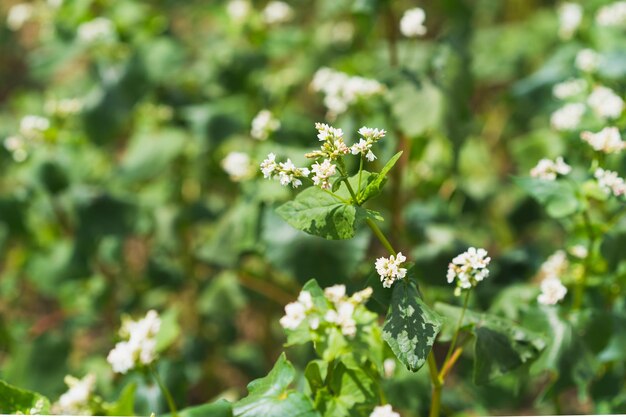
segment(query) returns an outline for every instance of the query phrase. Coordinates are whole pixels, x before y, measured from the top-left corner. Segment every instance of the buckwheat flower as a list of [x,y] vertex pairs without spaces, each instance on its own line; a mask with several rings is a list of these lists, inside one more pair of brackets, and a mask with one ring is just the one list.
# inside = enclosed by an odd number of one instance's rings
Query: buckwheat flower
[[571,171],[571,167],[565,163],[562,157],[557,157],[554,161],[547,159],[541,159],[535,167],[531,169],[530,174],[532,177],[550,181],[556,180],[557,175],[568,175]]
[[577,128],[585,111],[585,106],[581,103],[569,103],[552,113],[550,120],[551,125],[555,130],[564,131],[573,130]]
[[554,305],[560,301],[564,298],[567,292],[567,288],[563,285],[558,277],[548,277],[541,282],[541,293],[536,300],[541,304],[546,305]]
[[375,407],[369,417],[401,417],[399,413],[393,411],[391,405],[387,404],[386,405],[380,406]]
[[20,122],[20,133],[24,138],[34,140],[41,139],[43,135],[50,127],[50,123],[48,119],[44,117],[32,115],[28,115],[23,117]]
[[260,165],[261,170],[264,176],[264,178],[268,179],[272,178],[273,174],[274,174],[278,167],[277,163],[275,161],[276,155],[273,153],[269,153],[267,157]]
[[447,274],[447,279],[448,283],[452,283],[457,278],[457,288],[466,289],[472,288],[489,275],[488,266],[491,260],[487,255],[487,251],[481,248],[477,249],[471,246],[467,251],[456,256],[449,264]]
[[80,25],[77,30],[78,38],[81,42],[88,44],[99,43],[114,40],[116,36],[116,31],[112,21],[103,17],[98,17]]
[[251,6],[249,2],[245,0],[230,0],[226,6],[226,11],[232,21],[239,23],[245,21],[249,14],[251,10]]
[[615,27],[622,26],[622,27],[626,25],[626,1],[620,1],[604,6],[597,11],[596,17],[596,21],[598,25],[606,27]]
[[392,255],[388,258],[381,257],[376,260],[375,267],[382,283],[384,288],[390,288],[395,281],[404,278],[407,272],[407,268],[402,268],[401,266],[406,260],[406,258],[400,251],[396,256]]
[[316,123],[315,126],[318,131],[318,139],[323,143],[320,147],[320,149],[305,154],[305,157],[315,159],[324,158],[333,161],[342,156],[349,153],[351,151],[344,142],[342,129],[332,127],[326,124],[320,123]]
[[371,140],[372,142],[376,142],[385,137],[386,133],[386,131],[382,129],[374,128],[368,128],[370,127],[362,126],[358,131],[358,132],[361,136],[367,140]]
[[624,105],[624,101],[609,88],[602,86],[596,86],[588,98],[587,103],[599,117],[611,119],[617,118],[621,115]]
[[117,343],[113,350],[112,349],[106,359],[111,365],[114,371],[118,373],[125,373],[134,368],[140,365],[148,365],[156,360],[156,337],[160,329],[161,323],[160,317],[156,311],[150,310],[143,319],[137,321],[129,320],[124,321],[120,330],[120,336],[127,339]]
[[576,31],[581,23],[583,15],[583,9],[579,4],[568,2],[562,3],[558,10],[559,26],[559,36],[564,39],[570,39]]
[[136,347],[127,341],[117,342],[115,347],[110,352],[107,357],[107,360],[111,365],[114,372],[124,374],[135,367],[136,355]]
[[336,310],[330,310],[325,314],[324,319],[328,322],[338,325],[341,329],[343,335],[349,337],[354,337],[356,334],[356,322],[353,317],[355,306],[354,304],[348,301],[340,301],[335,304]]
[[397,365],[395,360],[392,358],[388,358],[384,360],[383,365],[383,370],[385,378],[389,378],[393,377]]
[[606,170],[599,168],[595,171],[594,175],[600,187],[608,194],[612,194],[617,197],[626,194],[626,184],[623,178],[619,177],[618,173],[613,171]]
[[264,9],[263,12],[263,18],[266,24],[271,25],[285,23],[293,19],[294,12],[292,8],[287,3],[280,1],[270,1]]
[[405,11],[400,21],[400,30],[402,34],[406,37],[416,37],[426,35],[427,29],[424,25],[426,15],[423,9],[419,8],[413,8]]
[[350,300],[358,304],[366,303],[373,294],[373,289],[370,287],[366,287],[366,288],[353,294],[350,298]]
[[566,254],[563,250],[556,250],[540,267],[540,276],[547,277],[554,276],[559,277],[563,275],[568,269],[569,265]]
[[22,162],[28,157],[28,153],[26,149],[26,144],[23,138],[19,136],[10,136],[5,139],[4,144],[5,148],[10,152],[13,158],[17,162]]
[[250,176],[251,172],[251,166],[250,157],[246,153],[238,152],[231,152],[222,160],[221,164],[225,172],[229,175],[231,180],[237,182],[244,180]]
[[577,258],[582,259],[586,258],[588,255],[588,248],[583,245],[579,244],[571,247],[568,250],[571,255]]
[[589,144],[594,150],[608,154],[613,153],[618,153],[625,147],[626,143],[621,138],[619,130],[615,127],[607,127],[596,133],[585,131],[581,133],[581,139]]
[[364,139],[360,139],[358,143],[353,144],[350,149],[352,154],[356,155],[360,154],[365,156],[368,161],[372,161],[376,159],[375,154],[371,151],[372,143]]
[[553,86],[552,92],[555,97],[562,100],[582,94],[586,90],[587,86],[587,82],[583,79],[571,79],[557,84]]
[[324,289],[324,294],[327,299],[333,303],[337,303],[346,297],[346,289],[345,285],[338,284]]
[[283,163],[279,163],[279,169],[278,176],[280,184],[284,186],[291,184],[293,188],[297,188],[302,185],[302,181],[298,177],[308,177],[310,171],[306,168],[297,168],[290,159]]
[[317,137],[319,141],[334,141],[339,139],[343,139],[344,134],[342,128],[335,128],[326,124],[317,122],[314,127],[319,131]]
[[301,291],[298,297],[298,302],[304,306],[305,310],[306,311],[307,311],[311,310],[314,306],[311,294],[307,291]]
[[274,117],[272,113],[268,109],[263,109],[258,113],[252,121],[251,126],[251,136],[255,139],[260,140],[264,140],[268,139],[269,135],[279,129],[281,125],[280,121]]
[[[311,294],[307,291],[301,291],[297,301],[290,303],[285,306],[285,314],[279,321],[283,328],[291,330],[295,330],[307,317],[307,312],[313,309],[314,307]],[[319,325],[319,321],[312,321],[311,326],[314,330]]]
[[7,17],[7,26],[10,30],[15,31],[20,30],[24,25],[27,22],[32,18],[34,13],[34,9],[32,5],[28,3],[19,3],[14,5],[9,9]]
[[591,49],[581,49],[577,54],[575,60],[575,64],[578,69],[584,72],[594,72],[597,68],[599,64],[600,58],[598,53]]
[[312,165],[311,170],[314,175],[312,176],[313,183],[323,189],[330,189],[331,185],[328,179],[332,176],[336,174],[336,165],[332,164],[330,160],[327,159],[322,162],[322,164],[316,163]]
[[82,110],[83,106],[82,100],[75,98],[65,98],[67,99],[54,100],[56,99],[51,99],[46,102],[44,108],[46,113],[50,115],[62,118],[66,118],[70,116],[74,115],[78,113]]
[[72,376],[67,375],[64,380],[65,384],[69,387],[68,391],[61,395],[58,401],[52,407],[54,414],[75,415],[91,415],[92,412],[89,406],[89,400],[93,393],[95,386],[96,378],[94,374],[88,374],[82,379],[78,379]]

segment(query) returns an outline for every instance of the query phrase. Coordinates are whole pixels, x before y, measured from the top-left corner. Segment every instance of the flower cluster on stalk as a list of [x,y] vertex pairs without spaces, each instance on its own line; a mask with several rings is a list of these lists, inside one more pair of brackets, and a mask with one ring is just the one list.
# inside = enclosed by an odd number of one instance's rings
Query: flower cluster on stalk
[[118,335],[126,340],[118,342],[114,348],[107,357],[107,360],[113,368],[114,372],[123,374],[136,367],[149,365],[155,361],[157,356],[156,347],[156,337],[160,329],[161,323],[161,319],[156,311],[150,310],[143,319],[136,321],[128,319],[124,321]]
[[588,143],[594,150],[608,154],[613,153],[617,153],[624,149],[626,143],[622,139],[619,130],[615,127],[607,127],[596,133],[594,133],[587,131],[582,132],[580,136],[582,140]]
[[617,197],[622,196],[626,194],[626,181],[616,172],[599,168],[595,171],[594,175],[599,185],[607,194],[611,194]]
[[554,161],[547,159],[541,159],[536,166],[531,169],[530,174],[532,177],[537,178],[544,180],[552,181],[556,179],[558,175],[568,175],[571,171],[571,167],[565,163],[562,157],[557,157]]
[[491,260],[486,250],[481,248],[470,247],[468,250],[456,256],[448,265],[447,278],[448,283],[452,283],[456,280],[456,286],[455,294],[458,295],[462,289],[469,289],[476,286],[479,282],[484,280],[489,274],[488,266]]
[[388,404],[384,405],[375,407],[369,417],[400,417],[400,414],[396,412],[392,409],[391,405]]
[[269,139],[270,134],[278,130],[281,126],[280,122],[268,109],[262,109],[253,119],[251,125],[251,129],[250,133],[253,138],[261,141]]
[[382,257],[377,259],[375,263],[375,267],[384,288],[390,288],[394,282],[405,277],[407,272],[406,268],[400,266],[406,261],[406,257],[399,251],[396,256],[392,255],[388,258]]
[[542,278],[540,285],[541,292],[537,298],[538,303],[545,305],[552,305],[556,304],[564,298],[567,292],[567,288],[562,283],[560,277],[566,273],[569,267],[569,263],[566,254],[563,250],[559,250],[550,256],[541,266],[539,272],[539,277]]
[[58,400],[52,407],[54,414],[71,415],[88,415],[92,414],[89,402],[94,393],[96,378],[94,374],[87,374],[84,378],[80,379],[67,375],[64,380],[65,384],[69,387],[68,391],[61,395]]

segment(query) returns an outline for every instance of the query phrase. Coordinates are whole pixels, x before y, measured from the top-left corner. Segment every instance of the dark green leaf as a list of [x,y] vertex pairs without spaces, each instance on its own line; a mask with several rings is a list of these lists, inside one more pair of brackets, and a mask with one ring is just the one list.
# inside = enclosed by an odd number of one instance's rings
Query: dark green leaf
[[552,181],[533,178],[514,178],[515,182],[538,201],[545,206],[547,212],[551,217],[558,218],[564,217],[576,213],[580,208],[580,203],[576,196],[576,189],[571,183],[559,180]]
[[0,381],[0,413],[7,414],[50,414],[50,403],[48,399],[40,394],[15,387],[1,380]]
[[376,174],[371,174],[370,180],[368,181],[367,185],[359,199],[359,203],[361,204],[380,193],[387,179],[387,175],[399,159],[404,152],[400,151],[393,156],[384,166],[380,173]]

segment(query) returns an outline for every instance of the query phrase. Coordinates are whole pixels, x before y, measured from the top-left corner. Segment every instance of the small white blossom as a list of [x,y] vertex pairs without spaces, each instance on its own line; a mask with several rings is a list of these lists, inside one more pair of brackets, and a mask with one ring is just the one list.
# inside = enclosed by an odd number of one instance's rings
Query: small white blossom
[[557,157],[554,161],[547,159],[541,159],[535,167],[530,170],[530,175],[535,178],[552,181],[556,179],[558,174],[561,175],[568,175],[571,171],[571,167],[565,163],[562,157]]
[[319,149],[305,154],[305,157],[317,159],[320,158],[325,158],[333,161],[342,156],[349,153],[351,151],[344,142],[342,129],[333,127],[323,123],[316,123],[315,127],[318,131],[318,136],[319,141],[323,142]]
[[545,279],[541,282],[541,293],[536,300],[541,304],[546,305],[553,305],[557,303],[562,300],[565,296],[567,292],[567,288],[563,285],[558,277],[553,276]]
[[306,168],[297,168],[290,159],[283,163],[279,163],[279,171],[278,176],[280,184],[284,186],[291,184],[293,188],[297,188],[302,185],[302,181],[298,177],[308,177],[310,171]]
[[272,178],[273,174],[277,170],[278,166],[276,162],[275,161],[276,155],[273,153],[269,153],[266,159],[260,164],[261,170],[264,176],[264,178],[268,179]]
[[17,162],[22,162],[28,157],[28,153],[26,149],[26,144],[23,138],[19,136],[10,136],[5,139],[4,144],[5,148],[10,152],[13,158]]
[[91,415],[92,411],[89,406],[88,402],[93,393],[95,386],[96,378],[94,374],[88,374],[82,379],[78,379],[69,375],[65,377],[64,381],[69,388],[68,391],[61,395],[59,399],[53,406],[54,414],[75,415]]
[[338,284],[333,286],[325,288],[324,293],[325,297],[333,303],[337,303],[341,300],[345,298],[346,294],[346,289],[345,285]]
[[293,9],[287,3],[280,1],[270,1],[266,6],[263,11],[263,18],[266,24],[271,25],[285,23],[293,19],[294,13]]
[[600,58],[599,54],[595,51],[591,49],[581,49],[577,54],[575,60],[575,64],[578,69],[584,72],[594,72],[597,68],[599,64]]
[[383,365],[383,369],[385,378],[389,378],[393,377],[395,370],[397,365],[395,360],[392,358],[388,358],[384,360]]
[[22,28],[26,22],[27,22],[32,18],[34,13],[34,9],[32,5],[28,3],[19,3],[14,5],[9,9],[7,17],[7,27],[12,30],[16,31]]
[[579,244],[571,247],[568,250],[571,255],[577,258],[582,259],[586,258],[588,255],[588,248],[583,245]]
[[336,165],[332,164],[330,160],[327,159],[322,162],[322,164],[316,163],[312,165],[311,170],[314,175],[312,178],[314,184],[319,186],[323,189],[328,189],[332,188],[328,179],[336,173]]
[[376,269],[384,288],[390,288],[395,281],[404,278],[407,272],[407,268],[402,268],[401,265],[406,261],[406,257],[399,251],[396,256],[392,255],[388,258],[382,257],[377,259],[375,263]]
[[350,299],[354,302],[358,304],[361,304],[366,302],[373,294],[373,289],[370,287],[366,287],[366,288],[353,294],[351,298]]
[[577,128],[585,111],[585,106],[581,103],[569,103],[552,113],[550,120],[551,125],[555,130],[562,131],[573,130]]
[[311,310],[314,306],[312,298],[311,293],[307,291],[301,291],[298,297],[298,302],[303,305],[306,311]]
[[251,7],[250,3],[246,0],[231,0],[226,4],[226,9],[227,13],[232,20],[239,23],[245,21],[251,11]]
[[596,21],[600,26],[609,27],[617,27],[626,25],[626,1],[618,1],[605,6],[604,6],[597,11],[596,17]]
[[447,278],[448,283],[452,283],[457,278],[457,287],[463,289],[468,289],[473,287],[489,275],[488,266],[491,260],[487,255],[487,251],[481,248],[477,249],[471,246],[467,251],[456,256],[448,265]]
[[48,119],[44,117],[32,115],[28,115],[23,117],[20,122],[20,133],[24,138],[34,140],[41,139],[43,135],[50,127],[50,123]]
[[401,417],[399,413],[393,411],[391,405],[387,404],[386,405],[380,406],[375,407],[369,417]]
[[402,34],[406,37],[416,37],[426,35],[427,29],[424,25],[426,15],[423,9],[419,8],[413,8],[405,11],[400,21],[400,30]]
[[251,166],[250,157],[246,153],[238,152],[231,152],[222,160],[221,164],[224,170],[230,177],[232,181],[240,181],[244,180],[250,176],[251,172]]
[[294,330],[303,322],[306,317],[306,308],[302,303],[298,302],[293,302],[285,305],[285,314],[279,321],[282,327],[290,330]]
[[585,131],[581,133],[581,139],[589,144],[594,150],[606,153],[617,153],[624,149],[626,143],[621,138],[619,130],[615,127],[607,127],[596,133]]
[[269,135],[279,129],[281,125],[280,121],[274,117],[272,113],[268,109],[263,109],[256,115],[252,121],[251,126],[251,136],[255,139],[260,140],[264,140],[268,139]]
[[62,118],[66,118],[70,116],[74,115],[80,112],[83,107],[83,103],[80,99],[76,98],[68,98],[70,99],[48,100],[45,104],[45,109],[46,113],[55,116]]
[[562,100],[582,94],[586,90],[587,86],[587,82],[583,79],[577,78],[579,79],[571,79],[557,84],[553,86],[552,92],[555,97]]
[[624,106],[624,102],[612,89],[602,86],[596,86],[588,98],[587,103],[599,117],[610,119],[618,118],[621,114]]
[[352,154],[355,155],[361,154],[365,156],[368,161],[374,161],[376,158],[375,154],[371,151],[372,143],[364,139],[360,139],[358,143],[354,143],[350,149]]
[[566,254],[563,250],[558,250],[550,256],[548,258],[540,267],[540,274],[543,276],[555,276],[559,277],[563,275],[566,271],[569,265]]
[[570,39],[576,31],[582,21],[583,15],[583,9],[579,4],[568,2],[566,2],[561,4],[558,10],[559,26],[559,36],[564,39]]
[[128,339],[117,343],[113,350],[112,349],[106,359],[111,365],[114,371],[118,373],[125,373],[139,365],[148,365],[156,359],[156,337],[160,329],[161,323],[161,319],[156,311],[150,310],[143,319],[137,321],[129,320],[124,321],[120,330],[120,336],[126,339]]
[[619,177],[618,173],[613,171],[606,170],[599,168],[595,171],[594,175],[600,187],[608,194],[612,194],[615,196],[621,196],[626,194],[626,184],[623,178]]
[[80,25],[77,30],[78,38],[82,43],[90,44],[110,41],[115,39],[116,35],[116,31],[112,21],[103,17],[98,17]]
[[348,301],[341,300],[335,304],[336,310],[328,310],[324,318],[327,322],[335,324],[339,326],[344,336],[353,337],[356,335],[356,322],[353,317],[355,306],[354,304]]

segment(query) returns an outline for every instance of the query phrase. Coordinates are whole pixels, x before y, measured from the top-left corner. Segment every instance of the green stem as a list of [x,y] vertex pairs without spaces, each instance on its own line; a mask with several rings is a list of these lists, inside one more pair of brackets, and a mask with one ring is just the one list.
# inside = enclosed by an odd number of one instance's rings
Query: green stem
[[358,177],[358,189],[357,191],[359,195],[361,192],[361,184],[363,165],[363,154],[361,154],[360,157],[360,161]]
[[172,396],[170,392],[161,379],[154,365],[150,365],[150,370],[159,387],[167,402],[171,413],[172,417],[178,417],[177,409]]
[[[442,366],[442,370],[445,369],[447,364],[451,357],[455,347],[459,332],[463,322],[464,315],[468,305],[469,297],[471,291],[471,287],[466,293],[461,314],[458,321],[455,331],[452,338],[451,343]],[[439,376],[442,377],[441,373]]]
[[366,221],[367,224],[378,239],[383,245],[390,254],[395,256],[396,252],[381,230],[375,222],[371,218],[367,218]]
[[337,167],[340,173],[340,175],[344,177],[343,181],[346,185],[349,192],[353,200],[354,204],[358,206],[358,200],[356,195],[347,177],[347,171],[344,163],[342,159],[340,157],[337,161]]

